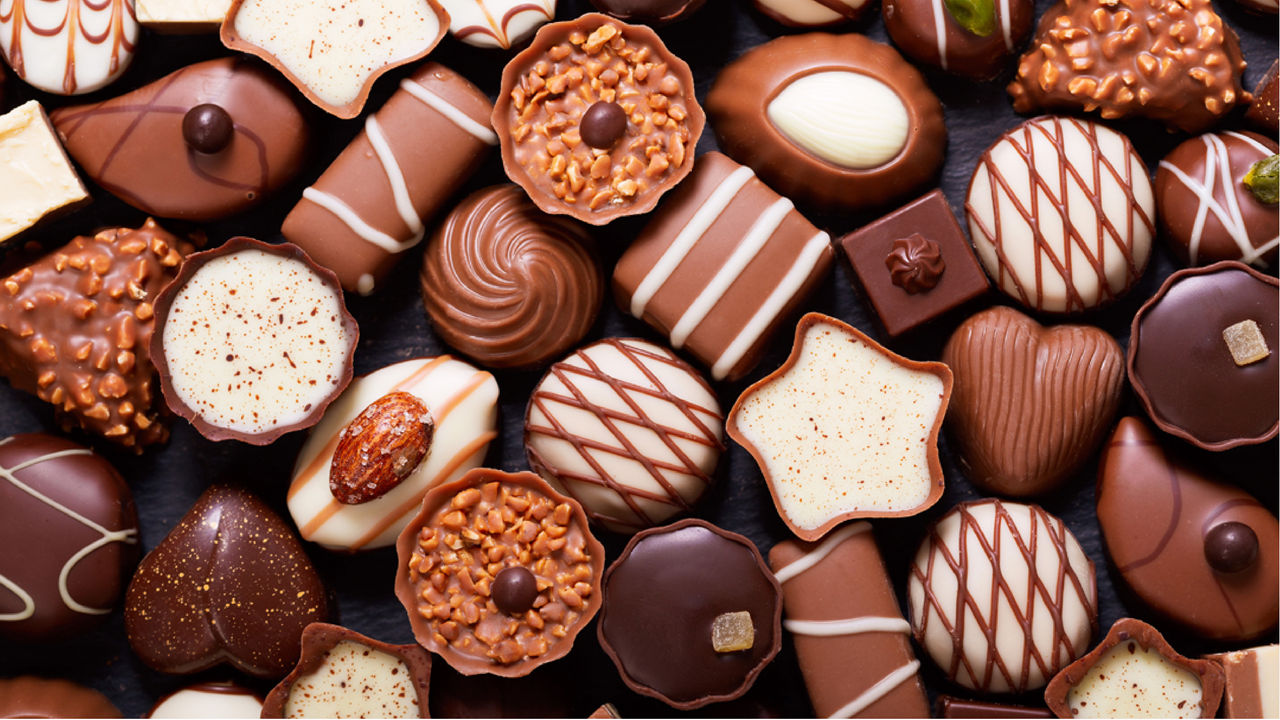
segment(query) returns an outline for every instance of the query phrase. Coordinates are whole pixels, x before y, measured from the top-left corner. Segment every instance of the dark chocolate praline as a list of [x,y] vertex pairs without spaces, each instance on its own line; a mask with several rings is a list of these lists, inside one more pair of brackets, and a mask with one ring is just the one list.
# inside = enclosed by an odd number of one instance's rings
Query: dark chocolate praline
[[[781,644],[781,587],[751,541],[699,519],[688,519],[637,533],[605,574],[603,592],[605,600],[598,629],[599,643],[615,663],[624,682],[635,692],[659,699],[677,709],[688,710],[739,697],[751,687],[757,674],[774,658]],[[712,647],[712,625],[717,616],[740,611],[750,612],[755,632],[753,646],[747,650],[720,654]]]

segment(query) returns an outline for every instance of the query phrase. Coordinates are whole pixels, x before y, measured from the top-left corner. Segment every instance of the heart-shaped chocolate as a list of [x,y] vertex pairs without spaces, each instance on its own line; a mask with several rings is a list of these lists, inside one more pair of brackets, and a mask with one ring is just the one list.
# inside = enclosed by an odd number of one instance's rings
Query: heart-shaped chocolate
[[182,674],[197,672],[225,662],[248,674],[265,678],[284,676],[299,659],[301,634],[308,624],[328,619],[328,603],[324,586],[294,533],[274,512],[249,491],[225,484],[210,487],[158,546],[143,559],[126,593],[125,626],[130,646],[143,662],[159,671]]
[[1112,336],[1095,327],[1076,325],[1045,327],[1011,308],[1001,306],[982,311],[962,323],[948,341],[941,357],[955,375],[947,424],[969,479],[984,490],[1006,496],[1023,497],[1045,493],[1059,486],[1094,452],[1116,415],[1124,379],[1124,354]]

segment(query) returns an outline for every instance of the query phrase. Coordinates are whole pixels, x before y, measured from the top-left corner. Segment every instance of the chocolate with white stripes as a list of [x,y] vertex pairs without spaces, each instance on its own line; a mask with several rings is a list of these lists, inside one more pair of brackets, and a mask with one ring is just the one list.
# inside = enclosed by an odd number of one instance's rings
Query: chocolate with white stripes
[[886,29],[894,43],[907,55],[920,62],[940,68],[945,71],[979,80],[987,79],[999,74],[1007,67],[1009,58],[1023,45],[1031,31],[1035,10],[1033,0],[975,0],[959,3],[943,0],[886,0],[881,7]]
[[473,46],[507,49],[528,39],[538,27],[554,18],[556,9],[556,0],[439,0],[450,17],[450,32],[456,39]]
[[847,524],[817,544],[785,539],[770,550],[768,559],[782,588],[786,618],[782,626],[792,634],[797,658],[816,717],[928,717],[930,708],[909,638],[911,627],[902,614],[868,522]]
[[[492,106],[485,95],[465,78],[432,61],[401,81],[399,90],[377,112],[368,117],[363,130],[311,187],[305,188],[302,198],[283,222],[282,234],[303,249],[318,263],[335,271],[345,289],[368,296],[401,256],[422,240],[427,222],[478,167],[498,140],[489,123]],[[420,142],[427,135],[432,142]]]
[[754,368],[774,332],[822,281],[832,265],[833,253],[828,234],[817,229],[796,211],[792,202],[769,189],[750,170],[715,151],[701,156],[693,173],[661,207],[616,264],[613,281],[615,297],[620,307],[667,336],[675,349],[684,349],[709,367],[714,380],[736,380]]
[[591,520],[615,532],[631,533],[663,522],[675,514],[689,510],[710,483],[723,446],[723,414],[714,393],[699,373],[667,349],[639,339],[608,338],[580,349],[552,367],[531,395],[525,421],[525,443],[530,466],[558,489],[580,501]]
[[787,26],[801,28],[812,28],[833,26],[843,24],[857,20],[868,11],[873,4],[870,0],[754,0],[755,8],[774,20]]
[[1264,270],[1275,264],[1280,243],[1280,216],[1275,202],[1261,201],[1244,181],[1253,166],[1278,152],[1276,140],[1251,132],[1226,131],[1189,139],[1179,145],[1160,162],[1155,177],[1156,198],[1162,235],[1180,259],[1192,265],[1204,265],[1223,260],[1239,260]]

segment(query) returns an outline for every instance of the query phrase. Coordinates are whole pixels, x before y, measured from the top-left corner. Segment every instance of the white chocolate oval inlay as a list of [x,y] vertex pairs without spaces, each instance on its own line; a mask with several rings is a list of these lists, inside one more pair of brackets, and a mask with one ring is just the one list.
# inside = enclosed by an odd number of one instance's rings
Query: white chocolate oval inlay
[[804,76],[784,87],[768,105],[766,111],[770,122],[789,140],[806,151],[824,160],[848,169],[870,169],[884,165],[902,152],[908,138],[910,121],[906,106],[896,92],[884,83],[868,75],[845,71],[827,71]]

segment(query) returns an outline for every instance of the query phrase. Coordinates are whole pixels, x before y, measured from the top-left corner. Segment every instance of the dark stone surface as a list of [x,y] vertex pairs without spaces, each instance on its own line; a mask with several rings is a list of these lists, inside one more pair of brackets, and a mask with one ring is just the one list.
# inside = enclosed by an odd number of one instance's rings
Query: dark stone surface
[[[298,432],[262,449],[234,442],[212,443],[178,420],[170,444],[136,458],[98,441],[91,444],[114,462],[134,489],[146,551],[154,548],[213,480],[232,479],[248,484],[281,513],[293,460],[304,439]],[[569,656],[516,681],[456,677],[443,662],[435,663],[432,706],[440,713],[585,716],[601,703],[614,702],[624,717],[669,715],[669,707],[627,691],[588,629]],[[105,692],[128,715],[142,715],[163,695],[196,681],[229,677],[227,670],[191,677],[168,676],[148,669],[129,652],[119,611],[101,629],[61,644],[24,647],[0,643],[0,676],[28,673],[67,677]],[[1001,133],[1020,122],[1003,89],[1010,71],[995,82],[976,83],[925,68],[926,79],[943,102],[950,139],[940,182],[954,211],[960,209],[975,160]],[[362,329],[355,372],[366,373],[400,360],[448,351],[430,330],[418,295],[416,250],[374,297],[347,300]],[[382,641],[413,642],[406,616],[392,592],[395,568],[393,548],[349,557],[310,546],[306,549],[335,595],[339,623]],[[787,32],[740,2],[715,0],[685,21],[659,30],[673,51],[693,65],[699,98],[704,98],[719,68],[750,47]],[[754,463],[744,450],[733,444],[695,514],[752,539],[764,551],[787,535]],[[315,136],[320,139],[302,175],[263,206],[232,219],[202,226],[212,245],[239,234],[278,241],[280,222],[302,192],[361,128],[360,121],[341,121],[316,113]],[[1142,606],[1118,593],[1103,551],[1094,510],[1095,457],[1064,489],[1040,500],[1045,509],[1064,518],[1098,568],[1102,633],[1119,617],[1145,615]],[[943,436],[942,448],[948,488],[938,504],[923,516],[874,522],[888,569],[903,601],[908,564],[927,525],[957,502],[981,496],[961,475]],[[705,716],[794,716],[811,714],[790,642],[784,640],[782,652],[743,699],[696,711]],[[228,54],[214,36],[168,37],[147,33],[133,66],[119,82],[90,97],[99,100],[133,89],[188,63]],[[1223,453],[1194,453],[1206,467],[1244,486],[1274,510],[1277,503],[1277,442]],[[526,469],[521,433],[526,399],[541,374],[536,372],[496,372],[502,391],[501,440],[492,447],[488,465],[511,471]],[[95,188],[95,204],[29,237],[51,247],[106,225],[140,226],[145,216]],[[1276,18],[1250,15],[1229,0],[1216,7],[1241,38],[1249,66],[1243,86],[1251,89],[1277,54]],[[1075,319],[1103,327],[1126,345],[1131,316],[1177,266],[1170,253],[1158,241],[1149,269],[1130,294],[1111,307]],[[853,288],[847,268],[839,267],[809,306],[842,318],[885,343],[872,311]],[[476,49],[447,38],[432,56],[494,94],[508,53]],[[0,386],[0,434],[57,430],[49,407],[5,385]],[[1113,124],[1132,139],[1150,167],[1185,137],[1144,121]],[[914,359],[936,359],[949,332],[964,318],[950,317],[887,345]],[[652,332],[608,303],[585,343],[607,335],[635,335],[657,340]],[[745,381],[715,386],[726,410],[745,386],[781,364],[790,349],[787,332]],[[595,231],[607,263],[613,261],[645,221],[632,218]],[[68,100],[37,93],[6,70],[5,108],[36,97],[52,109]],[[809,217],[837,237],[879,216],[871,214]],[[457,197],[504,179],[496,152],[473,180],[458,188]],[[1187,655],[1227,648],[1161,628],[1175,648]],[[877,11],[867,21],[847,28],[883,41],[887,38]],[[956,692],[925,659],[923,675],[932,693]],[[561,0],[558,17],[566,20],[590,9],[587,0]],[[377,109],[397,85],[386,78],[376,85],[367,107]],[[1128,388],[1121,413],[1144,414]],[[612,561],[626,538],[603,537]],[[697,148],[701,153],[717,147],[709,126]],[[1242,127],[1242,111],[1236,110],[1218,129]],[[195,230],[195,226],[166,221],[165,227],[176,232]],[[1028,704],[1040,702],[1034,696],[1011,699]]]

